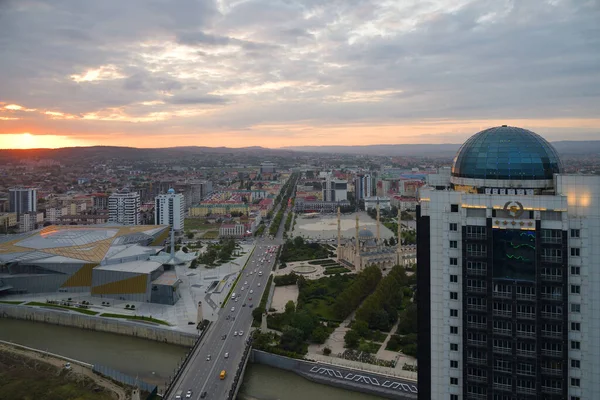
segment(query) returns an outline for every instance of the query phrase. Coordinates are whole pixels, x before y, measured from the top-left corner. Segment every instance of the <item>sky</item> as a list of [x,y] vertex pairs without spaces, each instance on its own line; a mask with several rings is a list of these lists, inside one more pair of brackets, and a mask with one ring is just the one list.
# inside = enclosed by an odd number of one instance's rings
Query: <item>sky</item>
[[144,147],[200,146],[265,147],[423,143],[460,143],[479,130],[503,124],[523,127],[537,132],[549,140],[600,140],[600,0],[101,0],[0,0],[0,148],[21,148],[105,145]]

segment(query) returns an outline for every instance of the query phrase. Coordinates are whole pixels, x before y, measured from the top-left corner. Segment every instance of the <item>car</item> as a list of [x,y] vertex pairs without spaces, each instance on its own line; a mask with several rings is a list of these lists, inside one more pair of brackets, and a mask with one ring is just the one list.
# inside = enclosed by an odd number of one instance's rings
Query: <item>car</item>
[[192,394],[192,390],[188,390],[186,393],[185,397],[187,398],[191,398]]
[[252,273],[254,272],[250,272],[250,275],[254,274]]
[[246,307],[246,303],[245,302],[242,306],[242,307]]
[[244,285],[247,285],[249,283],[246,281],[245,280]]
[[183,395],[183,391],[181,390],[180,390],[176,392],[175,399],[181,399]]
[[224,358],[228,358],[229,357],[229,353],[227,351],[224,356]]
[[260,281],[257,285],[260,287],[261,285]]
[[237,335],[242,336],[244,332],[245,331],[239,331],[239,334]]
[[250,303],[249,308],[253,308],[253,305],[251,304]]
[[253,294],[253,290],[250,290],[250,294]]
[[222,340],[225,340],[227,335],[222,335]]
[[238,302],[239,298],[237,298],[236,297],[235,302]]
[[231,312],[234,312],[235,311],[235,307],[232,307],[231,310]]
[[252,299],[252,297],[249,297],[250,302]]
[[234,336],[237,336],[238,334],[238,332],[236,331],[234,331]]
[[241,289],[242,292],[244,290],[244,286],[242,286]]
[[209,355],[208,354],[206,360],[209,361],[211,360],[211,356]]
[[207,392],[205,391],[201,394],[200,398],[206,398],[207,394]]

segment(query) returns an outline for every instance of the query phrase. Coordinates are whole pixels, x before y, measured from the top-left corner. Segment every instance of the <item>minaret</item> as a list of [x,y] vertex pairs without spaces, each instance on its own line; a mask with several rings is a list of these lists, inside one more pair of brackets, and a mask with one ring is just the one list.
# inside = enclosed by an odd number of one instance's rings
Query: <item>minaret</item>
[[360,250],[359,231],[359,216],[357,212],[356,217],[356,246],[355,250],[357,258],[359,255],[360,257]]
[[174,233],[174,229],[171,228],[171,241],[170,245],[171,257],[174,257],[175,251],[175,244]]
[[397,253],[398,265],[404,265],[403,251],[402,246],[402,231],[401,212],[399,208],[398,211],[398,215],[397,213],[398,223],[398,236]]
[[341,211],[340,207],[338,207],[337,212],[337,247],[340,248],[341,246]]
[[380,207],[379,202],[378,200],[376,207],[377,214],[376,217],[376,244],[379,245],[380,243]]

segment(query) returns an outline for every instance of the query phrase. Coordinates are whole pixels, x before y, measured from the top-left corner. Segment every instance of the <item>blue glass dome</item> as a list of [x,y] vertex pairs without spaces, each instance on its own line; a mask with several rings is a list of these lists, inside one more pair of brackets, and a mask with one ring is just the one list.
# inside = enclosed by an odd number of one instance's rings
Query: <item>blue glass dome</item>
[[359,237],[362,239],[374,238],[374,234],[371,231],[366,228],[363,228],[363,229],[359,231]]
[[490,128],[477,133],[471,137],[464,143],[455,156],[452,171],[452,177],[484,179],[519,180],[552,180],[553,174],[562,172],[562,164],[555,149],[545,139],[533,132],[525,129],[503,125],[504,126]]
[[167,193],[170,194],[175,194],[175,190],[173,188],[169,188],[171,189],[168,189]]

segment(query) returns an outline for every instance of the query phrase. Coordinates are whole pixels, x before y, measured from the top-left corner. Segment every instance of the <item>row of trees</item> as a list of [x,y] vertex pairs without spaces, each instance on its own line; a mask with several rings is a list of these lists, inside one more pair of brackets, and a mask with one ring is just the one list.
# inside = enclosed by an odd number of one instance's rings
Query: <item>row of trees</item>
[[235,249],[236,245],[235,241],[232,239],[224,239],[221,243],[217,244],[209,244],[205,252],[200,255],[198,259],[200,263],[212,266],[218,261],[224,262],[229,260]]
[[355,310],[362,301],[370,294],[374,291],[382,277],[381,270],[376,266],[373,265],[366,268],[358,274],[350,286],[349,286],[338,296],[334,305],[334,311],[337,317],[342,320],[346,318],[351,312]]
[[307,243],[302,237],[298,236],[292,240],[290,239],[285,242],[280,257],[280,261],[284,263],[286,262],[295,261],[311,260],[330,257],[331,253],[326,247],[316,243]]
[[403,289],[408,286],[408,280],[403,266],[395,265],[387,276],[380,280],[374,292],[368,296],[356,313],[355,319],[359,321],[363,321],[367,323],[369,328],[377,330],[388,331],[398,321],[398,310],[402,307],[403,297]]
[[283,286],[296,284],[300,277],[303,281],[305,279],[304,278],[298,275],[293,272],[290,273],[285,275],[275,276],[274,279],[275,286]]

